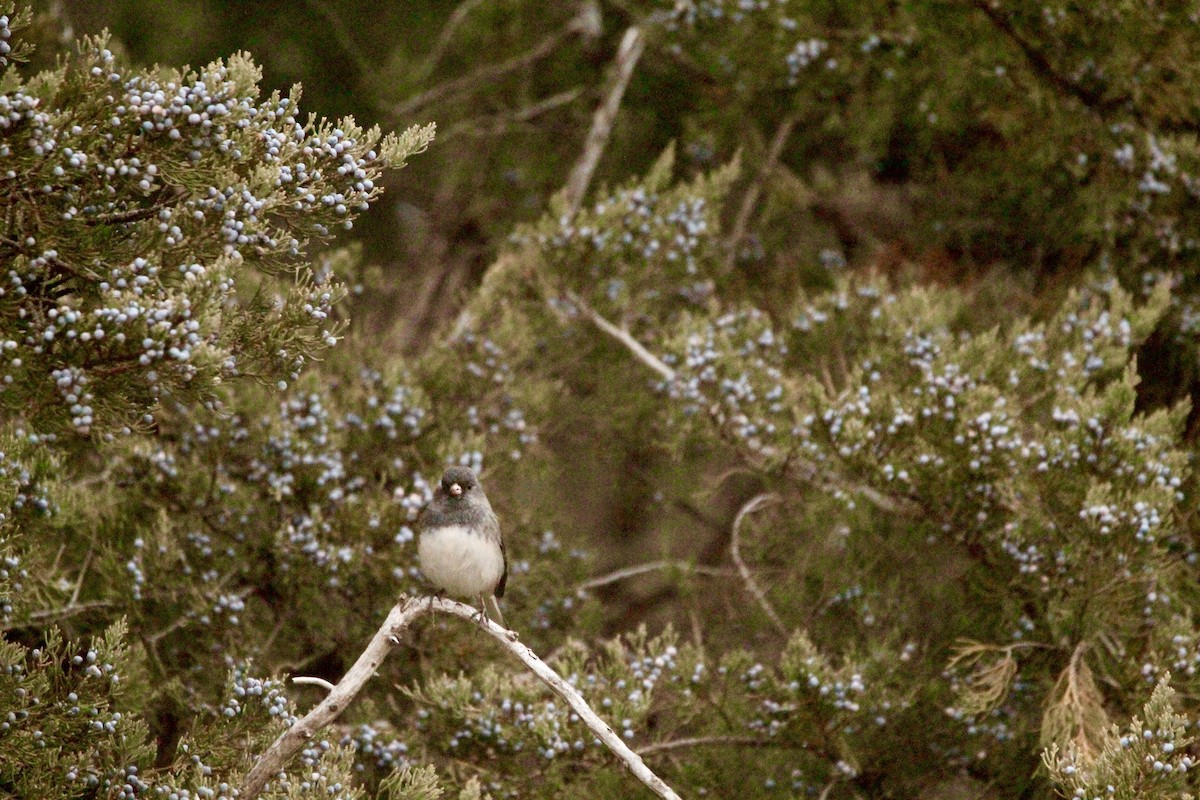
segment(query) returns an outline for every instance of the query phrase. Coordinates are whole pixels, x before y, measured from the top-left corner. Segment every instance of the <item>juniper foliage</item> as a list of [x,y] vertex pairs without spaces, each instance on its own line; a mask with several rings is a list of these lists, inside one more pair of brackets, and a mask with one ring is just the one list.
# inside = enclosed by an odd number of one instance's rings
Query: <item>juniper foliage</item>
[[[22,67],[24,11],[0,15],[0,169],[4,284],[0,291],[0,789],[18,797],[230,798],[257,755],[318,696],[286,681],[299,673],[337,680],[400,593],[421,592],[411,525],[446,463],[484,469],[511,546],[509,620],[683,796],[798,797],[1183,797],[1193,790],[1200,641],[1188,405],[1139,399],[1143,346],[1152,336],[1187,331],[1194,194],[1189,9],[1109,4],[1025,12],[984,2],[948,9],[902,4],[673,2],[654,46],[701,75],[723,103],[696,111],[711,131],[665,149],[643,177],[622,175],[572,215],[561,200],[513,230],[454,325],[403,359],[356,317],[384,287],[355,247],[324,249],[378,198],[383,174],[430,144],[430,126],[396,135],[299,117],[299,91],[260,97],[258,68],[241,54],[198,71],[131,68],[106,38],[86,39],[49,72]],[[628,797],[632,782],[569,710],[472,632],[437,619],[415,631],[338,723],[315,738],[264,795],[275,798]],[[920,242],[979,257],[983,247],[1082,267],[1077,285],[1040,305],[1011,299],[1021,279],[1001,274],[962,288],[843,268],[851,247],[791,277],[780,224],[813,196],[784,174],[746,240],[730,242],[727,222],[765,155],[752,143],[740,163],[724,145],[778,112],[797,119],[804,152],[846,147],[862,162],[902,155],[921,193],[911,234]],[[561,529],[592,508],[582,472],[617,481],[628,464],[580,461],[608,446],[625,448],[652,484],[636,514],[665,532],[652,572],[674,604],[654,633],[606,616],[603,594],[620,576],[592,580],[602,547]],[[748,477],[738,507],[705,554],[679,545],[704,514],[672,515],[735,473]],[[723,164],[697,147],[703,137],[731,156]],[[866,126],[859,111],[890,98]],[[1130,71],[1152,39],[1150,67]]]

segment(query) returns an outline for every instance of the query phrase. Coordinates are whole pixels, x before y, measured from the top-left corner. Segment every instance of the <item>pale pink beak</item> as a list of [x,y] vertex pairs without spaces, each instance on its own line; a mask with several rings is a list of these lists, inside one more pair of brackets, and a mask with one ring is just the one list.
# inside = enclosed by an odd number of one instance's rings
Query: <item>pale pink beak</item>
[[461,485],[457,483],[453,483],[449,489],[449,493],[454,497],[460,497],[463,492]]

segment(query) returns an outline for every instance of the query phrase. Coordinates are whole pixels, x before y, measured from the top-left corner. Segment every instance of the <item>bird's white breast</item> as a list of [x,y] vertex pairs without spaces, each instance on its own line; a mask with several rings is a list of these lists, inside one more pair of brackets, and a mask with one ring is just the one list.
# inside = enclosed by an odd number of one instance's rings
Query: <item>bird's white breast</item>
[[503,557],[498,543],[492,542],[462,526],[452,525],[423,531],[420,536],[418,550],[421,569],[431,582],[449,594],[457,597],[473,599],[482,594],[492,594],[503,573]]

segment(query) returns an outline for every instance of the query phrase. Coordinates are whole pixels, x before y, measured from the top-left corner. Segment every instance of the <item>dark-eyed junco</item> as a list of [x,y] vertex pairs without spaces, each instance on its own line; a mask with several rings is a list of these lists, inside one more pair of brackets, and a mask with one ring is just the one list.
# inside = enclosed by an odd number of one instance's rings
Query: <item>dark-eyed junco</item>
[[430,503],[423,511],[418,522],[419,535],[418,552],[421,568],[427,578],[440,590],[458,598],[479,600],[481,617],[488,617],[485,601],[489,600],[497,622],[506,627],[496,599],[503,596],[507,577],[507,560],[499,522],[474,472],[467,467],[452,466],[445,471]]

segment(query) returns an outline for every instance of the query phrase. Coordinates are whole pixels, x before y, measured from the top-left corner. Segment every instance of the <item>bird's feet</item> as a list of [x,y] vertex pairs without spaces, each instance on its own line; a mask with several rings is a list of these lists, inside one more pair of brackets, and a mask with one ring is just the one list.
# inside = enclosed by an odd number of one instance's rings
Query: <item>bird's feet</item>
[[431,610],[435,601],[441,599],[443,595],[443,591],[439,589],[432,594],[427,596],[428,609]]

